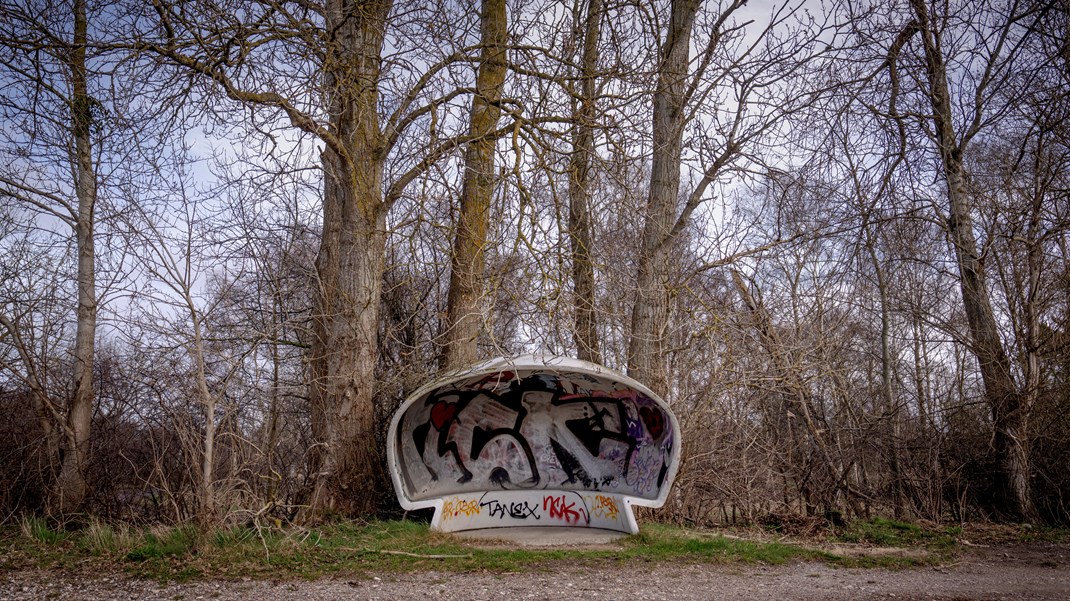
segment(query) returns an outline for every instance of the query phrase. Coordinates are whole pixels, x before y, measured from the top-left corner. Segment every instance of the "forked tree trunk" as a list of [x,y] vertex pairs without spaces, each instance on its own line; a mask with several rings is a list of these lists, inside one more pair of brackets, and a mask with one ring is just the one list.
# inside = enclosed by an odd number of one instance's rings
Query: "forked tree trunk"
[[[884,266],[877,252],[879,228],[873,221],[874,205],[867,204],[859,179],[855,174],[854,185],[861,215],[862,238],[866,254],[874,273],[880,303],[881,394],[883,405],[884,434],[886,459],[891,481],[891,493],[895,517],[901,520],[906,510],[904,484],[900,464],[902,454],[900,440],[900,412],[895,393],[894,360],[891,345],[891,329],[890,286]],[[877,199],[886,195],[891,187],[891,175],[894,171],[890,170],[884,174],[880,188],[873,193],[873,198]],[[890,114],[897,115],[895,107],[895,94],[892,95]],[[901,147],[905,146],[905,134],[900,121]],[[898,159],[893,165],[898,166]]]
[[86,494],[85,468],[88,460],[90,434],[94,395],[93,382],[97,304],[95,289],[94,213],[97,196],[97,186],[91,136],[92,114],[92,98],[88,92],[86,67],[87,15],[85,0],[75,0],[74,5],[74,25],[73,42],[70,50],[72,129],[74,144],[74,173],[78,210],[75,222],[78,300],[73,369],[73,391],[68,405],[64,430],[60,470],[56,485],[56,508],[61,512],[75,511],[82,505]]
[[478,337],[485,330],[487,303],[484,284],[485,256],[490,205],[497,181],[494,157],[496,139],[493,135],[501,115],[500,105],[506,70],[507,21],[505,0],[484,0],[481,15],[481,58],[471,110],[470,135],[473,139],[468,143],[465,154],[465,168],[459,215],[454,240],[444,336],[444,366],[449,369],[459,368],[478,360]]
[[[826,511],[838,509],[837,496],[842,490],[855,515],[863,515],[863,511],[858,502],[859,493],[851,483],[848,475],[832,455],[827,437],[828,427],[817,422],[818,411],[809,387],[797,367],[784,352],[786,346],[781,339],[764,304],[750,292],[750,288],[736,269],[731,269],[731,276],[736,289],[750,314],[761,343],[771,359],[778,384],[787,402],[781,406],[786,413],[789,435],[793,438],[791,447],[804,449],[802,456],[816,457],[807,467],[818,475],[815,479],[812,474],[798,474],[797,481],[814,482],[803,488],[804,495],[809,497],[809,502],[817,501]],[[806,434],[796,434],[790,424],[796,419],[802,422]],[[791,469],[798,470],[801,466],[796,462]]]
[[863,223],[866,249],[875,273],[880,300],[881,327],[880,332],[881,362],[881,394],[883,402],[884,433],[887,465],[890,473],[894,514],[897,519],[901,519],[906,511],[906,506],[900,462],[901,453],[900,436],[900,412],[895,397],[895,379],[892,370],[894,361],[891,346],[891,317],[889,305],[889,287],[884,269],[876,253],[876,243],[874,234],[870,229],[868,210]]

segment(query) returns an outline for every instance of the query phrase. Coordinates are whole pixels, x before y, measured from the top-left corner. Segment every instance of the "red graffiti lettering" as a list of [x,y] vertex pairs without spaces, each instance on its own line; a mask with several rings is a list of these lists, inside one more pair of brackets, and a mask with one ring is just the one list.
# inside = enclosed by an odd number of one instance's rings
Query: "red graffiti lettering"
[[576,502],[568,503],[565,495],[555,496],[550,495],[544,497],[543,504],[543,510],[548,512],[549,518],[562,520],[569,524],[578,523],[582,518],[585,523],[589,524],[590,520],[587,510],[583,507],[576,507]]

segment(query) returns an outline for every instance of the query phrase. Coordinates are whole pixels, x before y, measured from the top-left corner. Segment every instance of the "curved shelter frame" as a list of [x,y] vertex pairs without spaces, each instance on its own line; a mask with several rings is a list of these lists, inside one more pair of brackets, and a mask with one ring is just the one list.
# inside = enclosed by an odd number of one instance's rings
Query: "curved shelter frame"
[[519,357],[493,359],[427,384],[408,398],[393,416],[388,435],[388,463],[399,502],[406,509],[435,508],[432,529],[448,531],[517,526],[553,526],[598,528],[636,534],[638,530],[632,506],[660,507],[665,501],[679,466],[680,440],[678,421],[665,402],[642,384],[597,364],[564,357],[527,355]]

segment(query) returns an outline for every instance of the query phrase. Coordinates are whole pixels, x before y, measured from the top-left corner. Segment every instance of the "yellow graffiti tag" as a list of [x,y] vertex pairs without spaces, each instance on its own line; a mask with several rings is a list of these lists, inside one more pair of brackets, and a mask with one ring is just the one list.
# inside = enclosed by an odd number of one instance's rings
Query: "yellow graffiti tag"
[[619,513],[619,509],[615,500],[611,497],[603,495],[595,495],[591,504],[591,512],[593,516],[611,520],[617,520]]
[[458,517],[462,515],[468,517],[480,514],[480,507],[477,501],[473,500],[458,499],[454,501],[444,501],[442,511],[442,520]]

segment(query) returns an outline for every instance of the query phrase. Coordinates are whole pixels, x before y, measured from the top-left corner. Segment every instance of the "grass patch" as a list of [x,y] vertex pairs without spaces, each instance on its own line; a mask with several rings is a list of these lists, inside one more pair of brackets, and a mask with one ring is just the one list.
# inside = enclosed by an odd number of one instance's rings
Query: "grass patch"
[[800,546],[778,542],[756,542],[735,538],[731,538],[704,531],[689,530],[658,524],[643,527],[641,534],[625,540],[626,556],[654,560],[694,559],[708,561],[777,564],[804,559],[825,559],[827,554]]
[[20,523],[20,529],[24,537],[37,542],[52,545],[64,542],[68,537],[68,533],[58,528],[54,528],[44,519],[33,517],[24,517]]
[[199,541],[199,533],[194,527],[186,525],[174,528],[162,529],[153,529],[145,533],[141,544],[126,554],[126,559],[137,562],[189,554],[195,550]]
[[[657,562],[779,564],[800,560],[818,560],[843,565],[896,565],[881,561],[847,558],[801,544],[747,540],[701,530],[693,530],[658,524],[645,524],[641,534],[623,539],[620,543],[592,548],[519,548],[504,546],[481,546],[460,538],[430,531],[427,524],[407,521],[340,522],[313,529],[293,528],[285,529],[236,527],[205,533],[191,526],[139,529],[93,522],[74,534],[53,529],[43,523],[24,521],[21,528],[0,531],[3,546],[14,550],[0,567],[17,569],[29,567],[48,568],[77,566],[127,572],[134,576],[162,581],[182,581],[201,578],[228,579],[312,579],[325,576],[363,579],[377,573],[434,570],[452,572],[481,572],[550,571],[577,565],[597,566]],[[926,530],[908,525],[873,522],[858,525],[847,538],[887,541],[925,540]]]
[[1064,528],[1044,526],[1031,526],[1027,528],[1022,526],[1019,540],[1024,543],[1065,543],[1070,541],[1070,529]]
[[77,542],[79,549],[91,555],[108,557],[126,555],[139,543],[141,537],[139,533],[126,524],[112,525],[93,518],[83,530],[78,533]]
[[[883,518],[855,521],[830,538],[832,556],[829,562],[846,567],[852,567],[897,569],[940,564],[952,559],[961,548],[958,539],[962,532],[961,527],[921,523],[912,523]],[[844,548],[843,543],[853,546]]]
[[922,547],[935,550],[952,549],[957,545],[957,537],[963,532],[960,526],[928,526],[882,518],[874,518],[870,520],[854,522],[837,537],[840,541],[852,543],[865,543],[889,547]]

